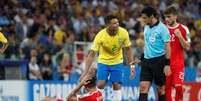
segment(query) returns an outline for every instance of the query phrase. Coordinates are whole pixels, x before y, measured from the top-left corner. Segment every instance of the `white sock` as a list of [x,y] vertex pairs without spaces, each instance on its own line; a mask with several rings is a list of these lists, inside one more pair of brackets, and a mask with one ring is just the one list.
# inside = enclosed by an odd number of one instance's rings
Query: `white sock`
[[113,101],[121,101],[122,97],[121,89],[119,90],[113,90]]
[[102,93],[103,101],[105,101],[105,98],[104,89],[101,89],[97,87],[97,90],[101,92]]
[[98,91],[99,90],[102,94],[104,90],[105,89],[101,89],[97,87],[96,87]]

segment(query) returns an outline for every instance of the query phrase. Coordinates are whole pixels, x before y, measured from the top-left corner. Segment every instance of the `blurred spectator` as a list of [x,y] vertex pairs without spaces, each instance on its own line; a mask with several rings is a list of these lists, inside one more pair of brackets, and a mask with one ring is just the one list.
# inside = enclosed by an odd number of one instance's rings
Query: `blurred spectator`
[[27,38],[29,29],[30,27],[33,23],[32,19],[28,19],[27,12],[29,12],[25,9],[21,9],[14,18],[14,19],[16,23],[16,35],[19,42],[20,42],[24,39]]
[[30,53],[29,57],[31,57],[29,58],[30,60],[32,56],[33,57],[37,57],[38,56],[38,52],[35,48],[31,48],[33,49],[30,49]]
[[23,40],[20,45],[21,50],[22,48],[22,53],[25,54],[25,58],[28,59],[29,59],[29,55],[31,47],[32,48],[36,48],[38,42],[39,32],[40,34],[39,29],[39,25],[33,25],[30,30],[27,38],[23,39]]
[[9,45],[6,51],[5,52],[5,58],[7,59],[11,59],[16,60],[20,58],[19,55],[19,42],[18,44],[16,36],[14,32],[10,32],[8,36]]
[[71,61],[73,58],[74,60],[73,56],[74,52],[74,49],[75,45],[74,47],[75,43],[74,45],[75,40],[75,36],[76,37],[74,32],[70,31],[68,31],[67,38],[66,36],[65,42],[63,47],[66,52],[69,53]]
[[71,22],[73,22],[73,27],[77,35],[79,35],[82,29],[87,27],[87,25],[86,20],[85,20],[83,15],[79,14],[77,14],[76,19],[75,19]]
[[0,54],[3,54],[7,48],[9,44],[8,40],[3,33],[0,32],[0,43],[1,45],[0,50]]
[[51,66],[53,66],[51,58],[51,55],[47,52],[46,51],[43,55],[43,57],[42,61],[40,65],[41,70],[41,74],[44,80],[52,80],[52,74],[53,70],[52,72],[53,67]]
[[63,25],[60,25],[60,29],[54,33],[54,35],[55,45],[58,47],[62,47],[63,44],[66,37],[66,30],[65,25],[61,24]]
[[69,54],[64,52],[62,55],[62,56],[59,66],[60,79],[64,80],[66,80],[64,81],[69,80],[70,77],[69,77],[71,73],[72,67],[73,67],[70,60]]
[[197,69],[196,82],[201,82],[201,60],[198,64]]
[[78,45],[76,51],[76,60],[78,61],[76,61],[78,65],[82,63],[83,60],[84,62],[84,57],[85,53],[84,55],[84,49],[82,48],[85,48],[81,45]]
[[32,80],[42,80],[42,78],[39,65],[37,63],[37,58],[34,56],[32,56],[28,65],[29,71],[29,79]]
[[143,39],[140,38],[135,41],[137,42],[132,44],[136,46],[132,46],[137,48],[133,48],[133,53],[134,53],[136,57],[140,58],[141,57],[141,53],[142,55],[144,50],[143,47],[144,49],[144,43]]

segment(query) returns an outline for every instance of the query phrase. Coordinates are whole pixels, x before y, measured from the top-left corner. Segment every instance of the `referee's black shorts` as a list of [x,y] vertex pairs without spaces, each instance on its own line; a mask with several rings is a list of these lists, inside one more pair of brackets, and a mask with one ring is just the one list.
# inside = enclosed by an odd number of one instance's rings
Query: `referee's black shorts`
[[166,78],[164,73],[163,71],[165,64],[165,57],[164,55],[162,56],[149,59],[143,59],[141,68],[140,81],[150,81],[150,82],[154,81],[155,84],[159,86],[165,85],[165,78]]

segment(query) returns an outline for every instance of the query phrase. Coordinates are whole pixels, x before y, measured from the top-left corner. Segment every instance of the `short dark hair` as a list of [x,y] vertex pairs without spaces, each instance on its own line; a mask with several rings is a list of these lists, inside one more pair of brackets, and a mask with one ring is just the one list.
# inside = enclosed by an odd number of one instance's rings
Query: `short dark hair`
[[106,24],[111,23],[109,22],[113,19],[117,19],[119,18],[113,15],[109,15],[105,17],[105,22]]
[[151,6],[147,6],[143,8],[141,12],[141,14],[145,14],[149,17],[154,16],[154,17],[158,17],[157,11],[152,7]]
[[96,76],[94,76],[90,79],[86,81],[89,81],[89,83],[85,85],[87,87],[92,88],[90,87],[95,87],[96,85]]
[[164,11],[164,14],[172,14],[177,15],[178,13],[177,8],[176,10],[175,6],[171,5],[172,6],[168,6]]

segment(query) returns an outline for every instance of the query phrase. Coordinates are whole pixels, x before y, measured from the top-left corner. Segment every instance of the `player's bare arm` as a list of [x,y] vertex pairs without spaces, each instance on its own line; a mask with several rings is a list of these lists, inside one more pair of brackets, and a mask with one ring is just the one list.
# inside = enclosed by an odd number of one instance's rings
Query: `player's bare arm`
[[76,96],[82,87],[85,86],[91,82],[90,79],[92,79],[96,74],[96,70],[95,65],[92,65],[88,71],[88,73],[82,78],[80,82],[75,88],[76,89],[73,89],[70,93],[67,98],[67,101],[74,101],[76,97]]
[[126,49],[127,53],[126,51],[127,55],[127,57],[131,70],[130,75],[130,79],[133,79],[135,76],[135,62],[133,58],[132,50],[131,46],[130,46],[126,47]]
[[[166,58],[168,61],[167,62],[170,62],[170,52],[171,54],[170,44],[171,43],[167,42],[165,44],[165,53],[166,51],[165,55],[166,53]],[[164,72],[166,76],[167,74],[167,76],[171,74],[171,72],[170,65],[165,65]],[[169,63],[167,63],[167,64],[168,64]]]
[[189,50],[190,48],[190,43],[184,39],[184,37],[182,35],[180,30],[178,29],[177,28],[174,32],[177,37],[178,37],[181,44],[184,49]]
[[87,74],[92,64],[94,58],[96,54],[96,52],[92,50],[90,50],[87,56],[86,61],[85,69],[83,74],[81,75],[80,80]]
[[82,85],[80,83],[75,89],[74,88],[72,92],[71,92],[67,98],[67,101],[71,101],[74,100],[75,96],[76,98],[76,94],[82,87]]
[[72,90],[67,98],[67,101],[71,101],[75,99],[74,98],[76,97],[76,95],[82,87],[88,83],[90,81],[86,81],[89,80],[87,78],[89,77],[84,77],[81,81],[76,87],[76,88]]
[[170,59],[170,55],[171,51],[170,44],[171,43],[167,42],[165,44],[165,55],[167,59]]

